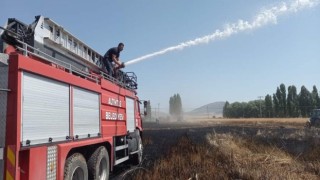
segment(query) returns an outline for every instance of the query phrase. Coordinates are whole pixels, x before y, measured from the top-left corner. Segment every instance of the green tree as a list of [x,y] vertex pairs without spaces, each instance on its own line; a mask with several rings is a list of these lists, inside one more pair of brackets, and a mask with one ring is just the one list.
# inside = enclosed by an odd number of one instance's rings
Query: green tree
[[249,101],[244,108],[245,108],[245,116],[243,117],[249,118],[256,117],[254,118],[260,117],[260,100],[256,100],[254,101]]
[[183,115],[182,114],[182,102],[181,98],[179,94],[177,94],[176,97],[176,114],[179,116]]
[[273,103],[274,107],[273,105],[274,111],[274,117],[279,117],[279,110],[280,104],[279,106],[279,101],[276,94],[273,94]]
[[265,117],[271,118],[272,116],[273,118],[273,106],[271,94],[270,96],[269,94],[265,96]]
[[313,102],[311,93],[309,92],[305,86],[302,86],[301,89],[299,96],[299,103],[301,114],[304,117],[310,116],[309,115],[313,107]]
[[232,117],[237,118],[244,117],[244,104],[239,102],[235,102],[231,104],[231,113]]
[[287,115],[287,109],[286,105],[287,107],[286,92],[286,88],[284,84],[282,84],[284,83],[280,84],[280,100],[279,98],[280,111],[281,117],[286,117]]
[[315,85],[314,84],[312,93],[313,105],[313,109],[315,109],[320,108],[320,99],[318,93],[318,91]]
[[278,102],[277,103],[276,105],[275,103],[275,113],[277,117],[285,117],[287,112],[286,111],[287,108],[285,107],[287,106],[286,99],[286,89],[284,84],[281,84],[279,89],[279,87],[278,86],[276,92],[275,96],[276,94],[276,99],[273,100]]
[[298,117],[300,113],[299,108],[299,98],[297,94],[297,90],[295,86],[293,85],[288,87],[287,106],[287,112],[289,117]]
[[225,118],[229,118],[230,116],[230,111],[229,113],[230,109],[230,104],[227,100],[223,108],[223,117]]
[[182,102],[181,98],[179,94],[174,94],[171,98],[170,96],[169,105],[169,111],[170,115],[174,116],[179,119],[181,119],[182,115]]

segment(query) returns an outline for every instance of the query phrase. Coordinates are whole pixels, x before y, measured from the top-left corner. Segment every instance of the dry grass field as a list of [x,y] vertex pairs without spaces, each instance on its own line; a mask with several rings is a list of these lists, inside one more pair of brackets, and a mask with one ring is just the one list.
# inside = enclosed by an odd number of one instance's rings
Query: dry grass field
[[200,124],[205,125],[214,125],[218,124],[233,125],[247,125],[273,125],[277,126],[280,125],[284,125],[289,126],[287,125],[300,126],[304,126],[308,118],[244,118],[234,119],[216,118],[196,117],[198,118],[190,118],[186,119],[186,123]]
[[144,159],[143,163],[127,172],[122,175],[122,179],[222,179],[320,179],[320,129],[305,129],[304,125],[307,119],[208,119],[200,118],[181,122],[171,122],[156,124],[145,123],[144,141]]

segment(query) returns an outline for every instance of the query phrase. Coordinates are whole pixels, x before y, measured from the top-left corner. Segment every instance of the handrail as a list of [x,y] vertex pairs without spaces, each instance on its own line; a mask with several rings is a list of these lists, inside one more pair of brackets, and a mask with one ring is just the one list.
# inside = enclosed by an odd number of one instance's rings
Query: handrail
[[[28,53],[38,57],[44,59],[44,60],[54,64],[59,65],[69,70],[70,73],[74,72],[79,74],[85,76],[85,77],[95,81],[98,83],[99,83],[99,77],[93,78],[92,75],[87,72],[80,69],[70,64],[60,60],[45,53],[31,46],[26,43],[19,40],[17,40],[18,42],[22,44],[23,48],[19,47],[16,48],[20,49],[26,57],[28,55]],[[32,52],[28,50],[29,48],[39,53],[39,54]],[[45,56],[49,57],[48,58],[44,57]],[[50,60],[52,59],[55,60],[55,61]],[[56,60],[58,62],[55,62]],[[43,54],[44,56],[42,56]],[[50,57],[51,59],[49,59]]]
[[[100,77],[89,73],[89,72],[80,69],[76,67],[69,63],[60,60],[33,47],[22,41],[18,40],[17,41],[23,46],[21,47],[17,46],[17,50],[18,48],[22,52],[24,56],[33,55],[42,59],[46,61],[63,67],[68,70],[71,74],[73,72],[85,77],[96,82],[97,83],[101,83]],[[126,82],[125,82],[113,77],[106,73],[102,71],[100,71],[101,78],[105,79],[121,86],[128,89],[133,90],[134,90],[134,87],[127,86]],[[30,49],[34,51],[35,52],[31,52]],[[136,76],[134,79],[136,80]]]

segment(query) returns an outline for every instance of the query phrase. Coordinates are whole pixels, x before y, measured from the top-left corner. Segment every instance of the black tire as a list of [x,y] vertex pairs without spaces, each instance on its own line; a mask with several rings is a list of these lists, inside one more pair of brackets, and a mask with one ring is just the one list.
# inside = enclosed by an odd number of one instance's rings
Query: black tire
[[88,171],[86,161],[82,154],[78,153],[74,153],[74,154],[67,158],[67,159],[65,163],[64,174],[64,180],[88,180]]
[[88,161],[89,177],[93,180],[108,180],[109,178],[110,169],[109,160],[109,156],[107,151],[105,147],[104,146],[100,146],[102,147],[97,148],[93,154],[90,157]]
[[131,160],[132,164],[137,165],[141,163],[142,161],[143,151],[143,147],[142,140],[140,136],[140,134],[137,138],[138,144],[137,142],[138,146],[138,152],[134,154],[131,156]]

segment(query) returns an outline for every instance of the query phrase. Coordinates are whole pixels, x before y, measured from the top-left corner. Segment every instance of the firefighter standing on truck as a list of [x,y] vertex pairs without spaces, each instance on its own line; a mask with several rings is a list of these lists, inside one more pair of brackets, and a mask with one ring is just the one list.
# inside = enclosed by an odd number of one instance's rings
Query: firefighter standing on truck
[[119,56],[120,58],[120,53],[123,49],[124,48],[124,44],[123,43],[119,43],[117,47],[110,48],[105,54],[103,58],[103,63],[107,72],[110,76],[114,76],[115,77],[117,73],[117,70],[121,68],[124,68],[124,63],[120,61]]

